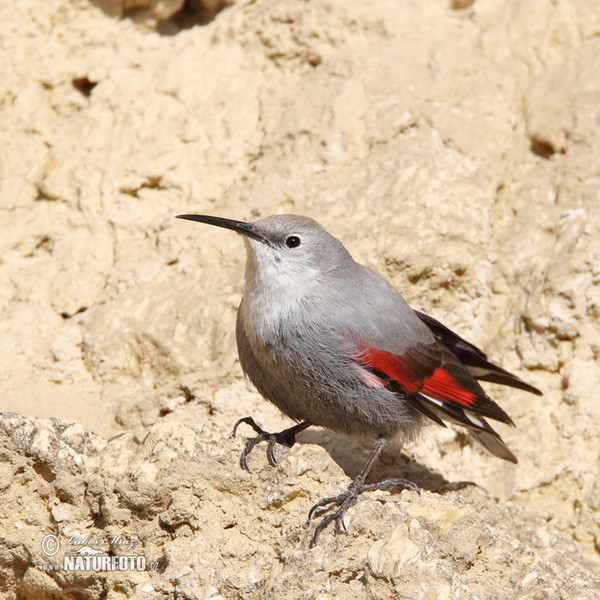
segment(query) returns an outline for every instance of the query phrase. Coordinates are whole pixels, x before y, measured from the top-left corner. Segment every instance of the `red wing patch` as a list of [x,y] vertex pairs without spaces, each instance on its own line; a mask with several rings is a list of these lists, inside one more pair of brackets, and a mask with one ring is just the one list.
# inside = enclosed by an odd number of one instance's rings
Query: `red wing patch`
[[356,358],[359,362],[373,370],[373,375],[382,379],[391,388],[398,386],[404,391],[422,395],[446,405],[438,407],[450,414],[453,408],[468,409],[474,413],[492,418],[513,425],[512,421],[503,409],[487,396],[485,392],[456,356],[443,346],[439,345],[416,347],[406,354],[402,356],[372,347],[362,341],[357,346]]
[[423,386],[420,391],[425,394],[441,400],[449,399],[462,405],[467,407],[472,406],[476,398],[475,394],[463,388],[457,380],[444,369],[443,365],[437,368],[430,377],[426,378],[423,382]]
[[467,408],[473,406],[477,398],[477,394],[466,389],[454,376],[444,369],[444,361],[440,359],[438,366],[424,367],[417,362],[394,354],[390,352],[373,348],[363,343],[359,347],[358,359],[376,371],[384,374],[398,383],[406,391],[425,394],[443,402],[455,403]]

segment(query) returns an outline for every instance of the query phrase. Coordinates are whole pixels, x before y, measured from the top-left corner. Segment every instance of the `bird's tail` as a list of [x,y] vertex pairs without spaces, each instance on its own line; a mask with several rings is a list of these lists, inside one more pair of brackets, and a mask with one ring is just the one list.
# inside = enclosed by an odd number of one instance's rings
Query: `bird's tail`
[[517,458],[498,434],[483,417],[463,408],[445,403],[423,394],[415,394],[410,397],[411,405],[418,411],[432,419],[440,425],[445,426],[444,420],[465,427],[474,438],[491,453],[496,456],[514,463],[518,462]]
[[517,458],[507,445],[495,431],[490,432],[472,427],[467,427],[468,430],[475,440],[476,440],[491,453],[499,458],[507,460],[516,464],[519,460]]

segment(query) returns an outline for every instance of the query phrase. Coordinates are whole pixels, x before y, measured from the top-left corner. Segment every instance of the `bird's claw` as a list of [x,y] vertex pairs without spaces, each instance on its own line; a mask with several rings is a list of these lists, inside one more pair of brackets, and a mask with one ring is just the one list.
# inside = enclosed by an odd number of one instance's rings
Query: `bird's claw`
[[[401,486],[414,491],[420,495],[420,491],[417,485],[409,480],[398,478],[384,480],[382,482],[371,484],[365,484],[358,480],[353,481],[347,490],[337,496],[324,498],[315,504],[309,511],[306,525],[308,525],[317,511],[322,508],[331,505],[340,507],[333,512],[323,517],[316,527],[310,543],[308,547],[312,548],[316,545],[317,539],[322,530],[328,526],[334,520],[341,529],[343,526],[343,518],[347,510],[356,504],[360,494],[367,491],[381,490],[390,491],[396,487]],[[327,508],[318,512],[318,516],[322,515],[328,509]]]
[[257,444],[263,441],[268,441],[267,453],[268,463],[272,466],[277,466],[277,459],[275,455],[275,444],[280,444],[291,448],[295,442],[295,434],[309,425],[302,423],[277,433],[270,433],[264,430],[256,423],[252,417],[248,416],[238,420],[233,427],[232,436],[236,436],[236,431],[240,424],[245,423],[252,427],[258,435],[253,438],[248,440],[240,456],[240,467],[250,472],[247,462],[247,456]]

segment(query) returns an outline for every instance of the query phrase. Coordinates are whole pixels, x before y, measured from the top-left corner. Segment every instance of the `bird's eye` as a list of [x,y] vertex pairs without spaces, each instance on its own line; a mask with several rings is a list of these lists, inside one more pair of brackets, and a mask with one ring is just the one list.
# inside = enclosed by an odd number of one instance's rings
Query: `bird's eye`
[[292,235],[292,236],[287,237],[285,241],[286,246],[290,248],[294,248],[298,247],[301,243],[300,237],[296,236]]

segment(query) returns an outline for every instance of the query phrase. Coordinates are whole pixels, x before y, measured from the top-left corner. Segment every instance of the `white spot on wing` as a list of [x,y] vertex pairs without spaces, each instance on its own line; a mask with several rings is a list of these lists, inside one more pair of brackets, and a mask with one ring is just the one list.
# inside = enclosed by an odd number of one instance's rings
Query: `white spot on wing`
[[358,371],[358,375],[362,381],[370,387],[379,388],[384,386],[385,382],[368,370],[363,368],[359,365],[355,365]]

